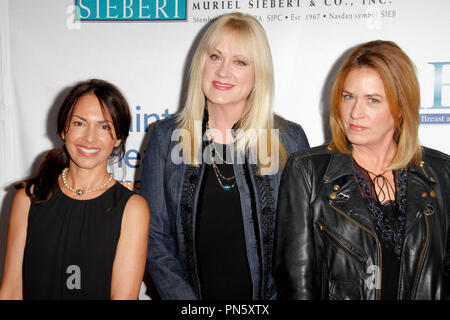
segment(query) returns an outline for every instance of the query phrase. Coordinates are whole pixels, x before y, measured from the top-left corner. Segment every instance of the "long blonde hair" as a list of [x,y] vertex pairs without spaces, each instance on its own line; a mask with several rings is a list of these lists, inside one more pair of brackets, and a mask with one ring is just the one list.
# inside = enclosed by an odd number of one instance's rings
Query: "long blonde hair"
[[392,170],[404,168],[410,165],[420,165],[422,151],[418,136],[420,97],[420,91],[414,65],[410,59],[401,49],[398,45],[390,41],[377,40],[365,43],[358,46],[347,56],[337,72],[331,92],[330,105],[330,123],[332,134],[332,140],[328,148],[344,153],[350,153],[344,127],[340,115],[340,108],[342,97],[343,85],[348,74],[354,69],[364,67],[371,68],[378,72],[383,81],[387,99],[396,128],[394,135],[394,139],[397,144],[397,150],[391,163],[387,169]]
[[[246,106],[239,123],[239,132],[236,138],[236,151],[242,153],[250,150],[258,154],[258,164],[260,168],[268,166],[261,158],[261,154],[271,155],[274,149],[278,154],[276,158],[283,164],[286,159],[286,152],[278,137],[271,134],[273,127],[273,113],[272,109],[274,86],[274,75],[270,47],[264,30],[260,23],[253,17],[249,15],[236,12],[221,16],[211,24],[202,38],[195,52],[190,68],[188,90],[184,107],[177,116],[178,128],[183,129],[190,133],[189,138],[181,141],[184,159],[188,163],[198,166],[199,160],[196,156],[201,148],[202,134],[199,130],[198,125],[202,121],[205,110],[205,98],[202,88],[202,77],[206,58],[223,38],[231,33],[235,35],[244,56],[254,68],[255,80],[254,86],[248,98]],[[261,146],[265,146],[266,153],[261,152]],[[278,148],[272,148],[276,142]]]

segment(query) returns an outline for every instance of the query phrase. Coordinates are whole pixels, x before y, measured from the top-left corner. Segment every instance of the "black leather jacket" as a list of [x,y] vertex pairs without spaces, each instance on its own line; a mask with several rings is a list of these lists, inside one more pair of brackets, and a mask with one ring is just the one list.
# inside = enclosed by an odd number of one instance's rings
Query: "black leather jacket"
[[[369,284],[373,276],[372,271],[378,268],[381,277],[383,265],[380,241],[377,237],[370,214],[352,174],[352,156],[329,151],[325,145],[293,154],[287,162],[280,185],[274,255],[274,274],[277,285],[279,299],[380,299],[381,288]],[[404,246],[401,257],[397,299],[449,299],[450,292],[450,156],[431,149],[423,148],[423,160],[420,166],[409,167],[407,173],[407,205]]]

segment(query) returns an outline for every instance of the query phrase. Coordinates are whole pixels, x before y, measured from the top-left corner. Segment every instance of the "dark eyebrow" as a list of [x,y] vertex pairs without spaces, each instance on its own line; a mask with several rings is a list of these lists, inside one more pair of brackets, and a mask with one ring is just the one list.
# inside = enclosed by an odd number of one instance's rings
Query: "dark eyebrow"
[[86,122],[87,120],[84,118],[78,115],[74,114],[73,117],[76,117],[80,119],[81,120]]
[[[83,121],[87,122],[87,118],[86,120],[85,118],[75,114],[74,113],[73,117],[76,117]],[[112,123],[112,121],[108,120],[100,120],[102,121],[97,121],[97,123]]]

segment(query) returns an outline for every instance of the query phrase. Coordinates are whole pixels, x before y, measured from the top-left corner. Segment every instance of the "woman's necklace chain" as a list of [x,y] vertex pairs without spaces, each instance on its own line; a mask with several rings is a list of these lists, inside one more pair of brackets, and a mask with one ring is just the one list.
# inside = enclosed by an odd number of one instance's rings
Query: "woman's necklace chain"
[[84,190],[79,189],[75,189],[67,183],[67,181],[66,174],[69,168],[65,168],[62,172],[62,179],[63,183],[66,188],[79,196],[82,196],[83,194],[87,194],[105,187],[111,182],[113,178],[113,174],[111,173],[109,174],[109,178],[101,185],[82,191]]
[[217,146],[213,140],[212,141],[213,145],[214,143],[214,148],[211,148],[211,152],[213,152],[214,149],[214,155],[217,155],[220,159],[223,162],[221,163],[229,164],[233,164],[233,162],[230,162],[224,159],[224,157],[220,154],[222,153],[217,150]]
[[[223,190],[228,191],[232,189],[236,184],[236,180],[234,175],[230,177],[225,177],[220,171],[215,162],[215,154],[219,154],[219,156],[223,162],[224,163],[228,164],[232,164],[232,161],[231,163],[226,161],[225,160],[216,149],[216,146],[214,142],[214,137],[213,137],[208,134],[207,134],[210,144],[214,144],[214,148],[211,148],[210,153],[210,158],[212,163],[213,169],[219,184],[222,188]],[[233,180],[234,178],[234,182],[231,184],[226,184],[221,180],[229,181]],[[208,132],[209,126],[207,123],[206,129]]]

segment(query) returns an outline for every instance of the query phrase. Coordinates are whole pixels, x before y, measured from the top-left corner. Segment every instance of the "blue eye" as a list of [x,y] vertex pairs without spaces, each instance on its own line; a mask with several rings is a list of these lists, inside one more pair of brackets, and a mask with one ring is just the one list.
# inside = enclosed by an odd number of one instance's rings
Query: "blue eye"
[[246,62],[245,62],[241,60],[237,60],[235,63],[239,66],[246,66],[247,65]]
[[343,100],[349,100],[353,98],[353,96],[349,94],[343,94],[342,96]]
[[210,55],[210,59],[214,61],[216,61],[220,59],[221,58],[217,55],[215,54],[211,54],[213,55]]
[[369,101],[370,103],[375,104],[379,103],[379,100],[378,100],[374,98],[370,98]]

